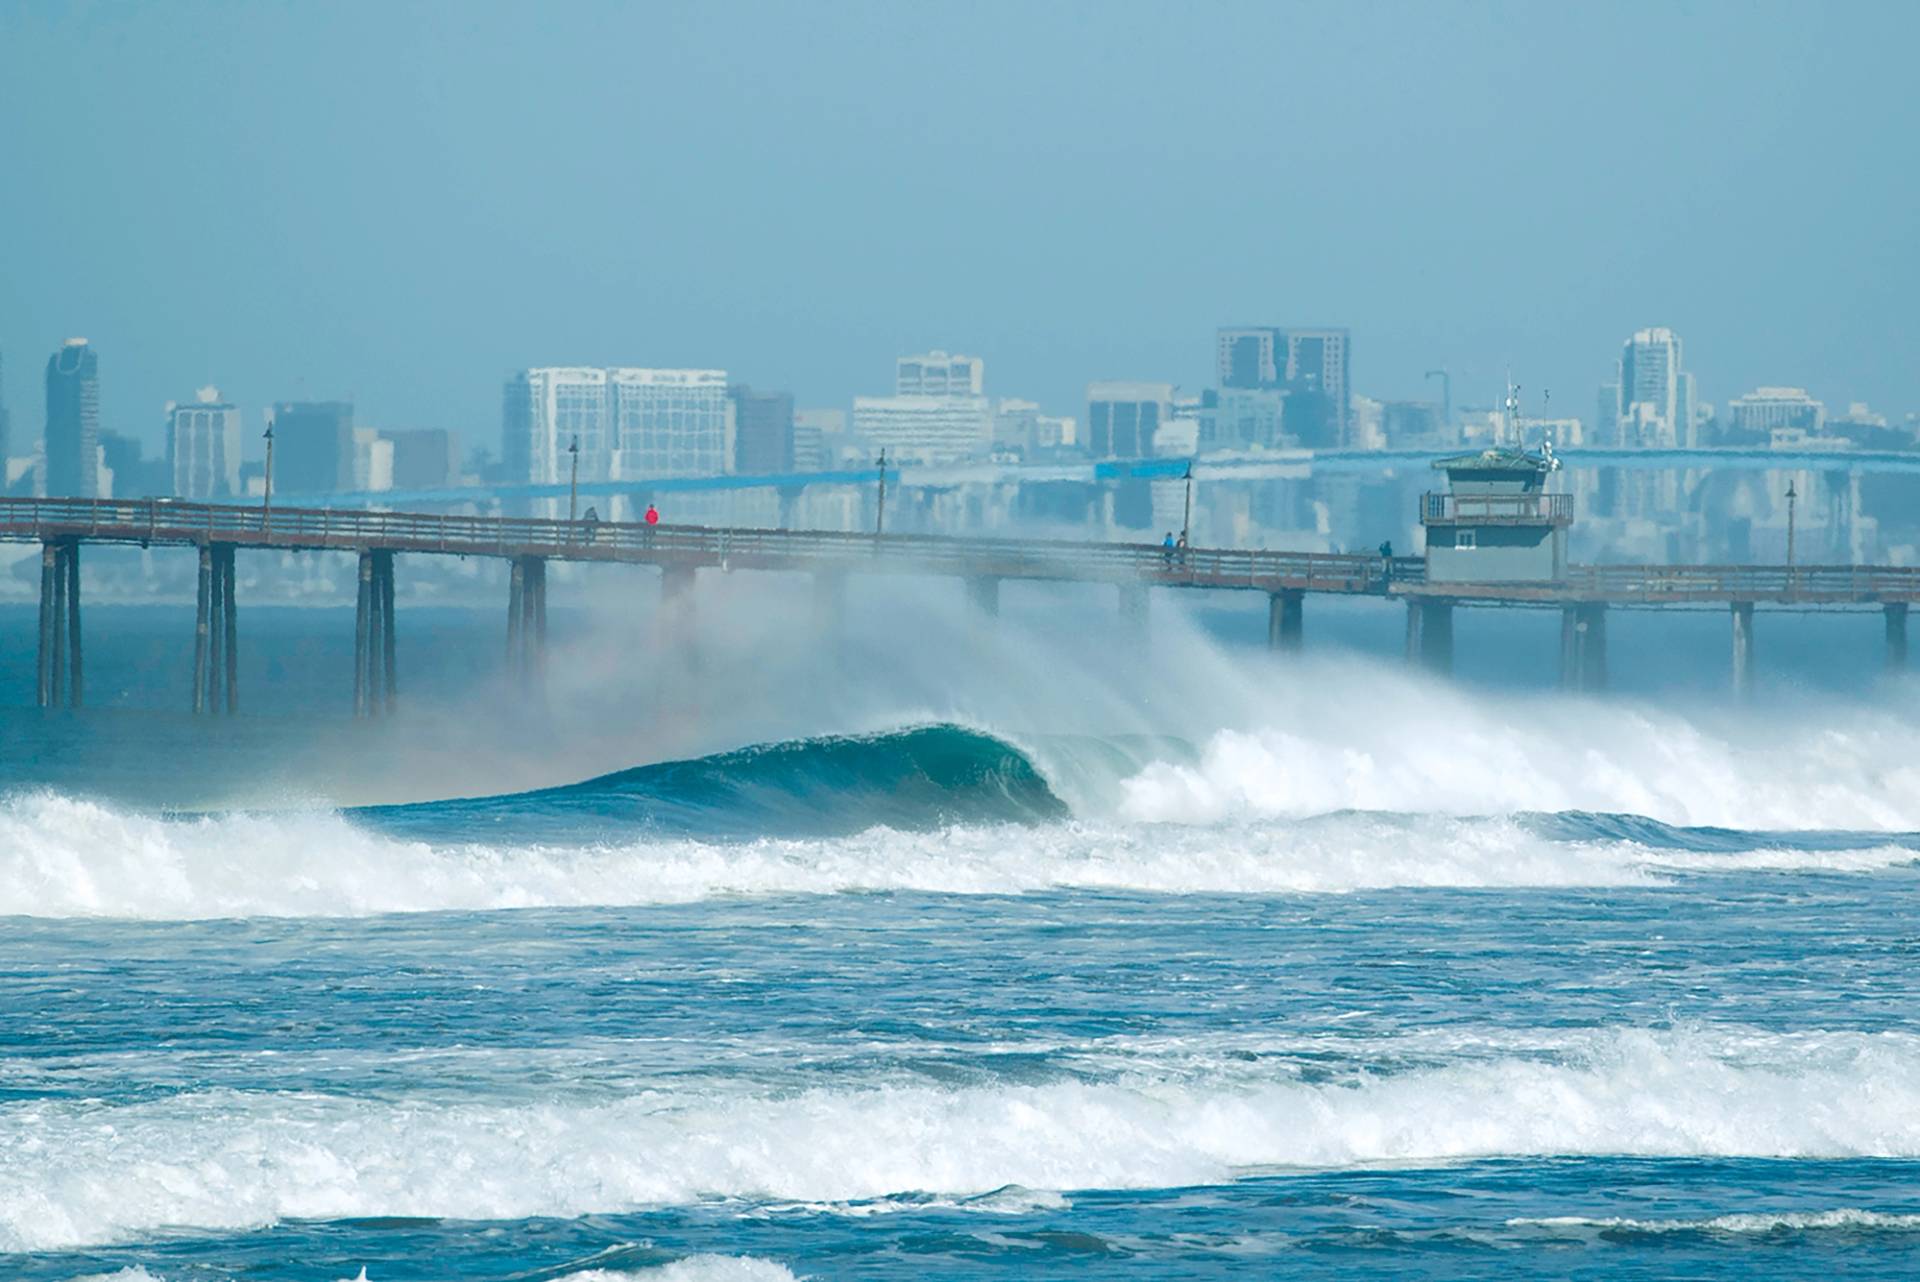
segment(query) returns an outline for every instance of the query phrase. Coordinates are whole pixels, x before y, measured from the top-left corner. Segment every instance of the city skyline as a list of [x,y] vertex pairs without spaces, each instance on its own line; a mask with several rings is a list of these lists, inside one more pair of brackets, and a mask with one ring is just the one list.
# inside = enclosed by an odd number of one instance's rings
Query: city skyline
[[[159,447],[163,404],[185,388],[217,383],[260,428],[259,409],[282,399],[354,401],[373,422],[474,431],[496,417],[499,379],[531,362],[719,368],[818,406],[876,393],[874,362],[946,345],[990,361],[999,387],[1065,412],[1091,380],[1136,379],[1205,387],[1214,355],[1201,336],[1226,323],[1325,323],[1354,331],[1354,389],[1386,400],[1423,397],[1425,369],[1451,369],[1457,403],[1493,402],[1509,367],[1565,404],[1589,405],[1620,336],[1653,323],[1685,334],[1708,401],[1779,383],[1901,414],[1920,405],[1912,309],[1920,268],[1905,226],[1917,179],[1879,140],[1910,135],[1915,112],[1897,58],[1920,30],[1910,10],[1851,8],[1812,19],[1742,22],[1734,5],[1660,11],[1663,39],[1648,47],[1612,12],[1406,8],[1391,43],[1371,40],[1368,16],[1283,6],[1215,6],[1184,22],[1145,6],[992,9],[943,37],[946,62],[917,59],[929,18],[854,6],[823,17],[671,8],[644,33],[665,69],[639,81],[616,71],[643,18],[612,6],[589,10],[605,37],[581,52],[557,25],[508,10],[470,30],[429,5],[392,22],[354,11],[256,10],[183,19],[145,12],[0,8],[0,98],[16,120],[58,102],[71,128],[0,136],[4,171],[59,179],[0,213],[0,346],[19,362],[78,332],[109,356],[101,422]],[[535,101],[500,90],[503,59],[560,57],[584,69]],[[1706,53],[1768,87],[1766,95],[1693,92]],[[771,216],[763,191],[822,183],[846,199]],[[1617,156],[1622,136],[1636,140],[1618,197],[1600,199],[1595,158]],[[1255,74],[1257,49],[1312,48],[1281,77]],[[322,85],[344,71],[370,88],[321,112]],[[42,413],[18,377],[11,389],[16,437]],[[1218,121],[1314,119],[1313,130],[1217,129]],[[186,164],[196,172],[184,202],[152,199]],[[506,157],[532,151],[551,164],[536,182]],[[95,141],[83,167],[60,143],[77,129]],[[874,164],[940,147],[938,167]],[[604,168],[636,136],[648,163]],[[1805,181],[1755,192],[1755,175],[1778,171]],[[1021,88],[998,98],[978,90],[984,72]],[[186,85],[168,72],[185,60],[204,70]],[[1099,200],[1122,181],[1140,200]],[[898,110],[865,112],[876,93]]]

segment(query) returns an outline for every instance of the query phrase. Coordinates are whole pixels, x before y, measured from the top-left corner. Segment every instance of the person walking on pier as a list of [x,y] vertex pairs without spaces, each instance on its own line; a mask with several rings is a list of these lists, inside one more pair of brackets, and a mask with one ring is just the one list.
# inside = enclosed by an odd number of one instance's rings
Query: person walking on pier
[[1166,567],[1171,568],[1175,546],[1175,540],[1172,532],[1168,531],[1165,535],[1162,543],[1163,555],[1163,562]]
[[650,502],[643,517],[647,532],[650,536],[659,523],[659,514],[656,506]]

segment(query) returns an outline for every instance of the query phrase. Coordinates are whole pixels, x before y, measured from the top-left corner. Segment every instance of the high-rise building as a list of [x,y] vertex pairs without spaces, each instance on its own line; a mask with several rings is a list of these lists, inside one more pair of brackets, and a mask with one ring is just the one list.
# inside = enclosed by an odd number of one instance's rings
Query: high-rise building
[[725,370],[617,368],[606,371],[609,389],[609,413],[615,449],[613,479],[637,479],[717,475],[734,470],[734,408],[729,396]]
[[98,356],[84,338],[69,339],[49,360],[46,371],[45,492],[49,497],[98,497],[98,412]]
[[393,488],[401,490],[426,490],[442,488],[450,483],[458,467],[458,451],[453,433],[443,429],[382,430],[380,437],[389,443],[392,449],[391,470]]
[[1618,402],[1614,409],[1615,438],[1621,446],[1629,448],[1689,448],[1698,444],[1694,410],[1695,393],[1692,376],[1682,369],[1682,342],[1672,330],[1657,327],[1638,331],[1624,344],[1620,361]]
[[1088,385],[1087,448],[1093,458],[1146,458],[1152,454],[1154,434],[1172,415],[1173,384],[1131,381],[1096,381]]
[[1261,389],[1277,387],[1284,381],[1285,351],[1278,329],[1273,327],[1223,327],[1217,331],[1217,383],[1220,388]]
[[1342,327],[1222,327],[1216,334],[1217,377],[1221,390],[1284,391],[1287,395],[1285,432],[1297,444],[1320,449],[1351,444],[1350,332]]
[[507,383],[504,391],[502,458],[506,474],[512,481],[539,484],[567,482],[571,473],[570,447],[577,441],[581,479],[602,480],[610,478],[614,437],[610,420],[607,370],[586,367],[536,367],[522,371]]
[[795,468],[794,403],[791,393],[758,392],[740,383],[731,389],[735,421],[735,470],[748,476],[791,473]]
[[355,446],[352,403],[339,402],[284,402],[274,405],[272,427],[275,445],[273,487],[276,495],[316,495],[355,489]]
[[167,470],[170,493],[181,498],[209,499],[240,495],[241,415],[237,407],[222,400],[216,387],[200,388],[192,404],[167,404]]
[[895,396],[976,397],[984,394],[984,362],[979,358],[934,351],[924,354],[897,358]]

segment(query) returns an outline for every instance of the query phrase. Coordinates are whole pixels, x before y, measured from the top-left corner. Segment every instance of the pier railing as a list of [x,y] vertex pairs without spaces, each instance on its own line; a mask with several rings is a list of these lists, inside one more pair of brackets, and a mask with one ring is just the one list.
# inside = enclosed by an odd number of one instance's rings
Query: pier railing
[[1420,558],[1239,549],[1169,548],[1151,544],[782,530],[305,508],[272,508],[164,500],[0,499],[0,538],[156,544],[225,544],[261,548],[365,550],[779,569],[852,569],[978,576],[1385,594],[1391,584],[1417,583],[1425,577]]
[[1428,492],[1422,495],[1421,518],[1425,524],[1450,524],[1458,522],[1489,524],[1569,524],[1573,516],[1573,495],[1560,493],[1502,494],[1482,495],[1445,492]]

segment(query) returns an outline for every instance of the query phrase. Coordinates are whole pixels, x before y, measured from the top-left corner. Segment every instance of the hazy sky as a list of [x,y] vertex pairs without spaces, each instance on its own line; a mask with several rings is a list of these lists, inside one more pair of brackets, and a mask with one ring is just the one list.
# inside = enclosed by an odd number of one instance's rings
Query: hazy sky
[[159,442],[162,403],[214,381],[250,414],[275,398],[353,397],[366,424],[450,427],[497,447],[501,380],[516,366],[560,363],[716,366],[819,406],[889,389],[893,356],[937,345],[985,357],[989,389],[1077,414],[1087,379],[1137,376],[1205,386],[1217,323],[1349,325],[1357,391],[1419,397],[1427,368],[1456,370],[1456,401],[1487,400],[1508,361],[1560,411],[1591,417],[1594,392],[1631,329],[1663,323],[1680,331],[1704,396],[1717,402],[1762,382],[1806,385],[1833,404],[1864,398],[1890,414],[1920,408],[1920,114],[1912,74],[1920,5],[1902,4],[771,4],[53,4],[0,0],[0,337],[17,434],[38,431],[45,356],[66,335],[87,335],[101,351],[104,423]]

